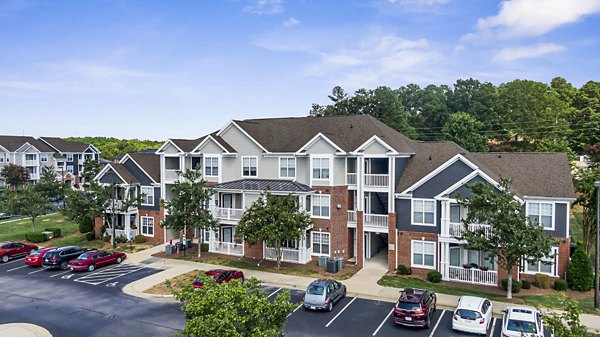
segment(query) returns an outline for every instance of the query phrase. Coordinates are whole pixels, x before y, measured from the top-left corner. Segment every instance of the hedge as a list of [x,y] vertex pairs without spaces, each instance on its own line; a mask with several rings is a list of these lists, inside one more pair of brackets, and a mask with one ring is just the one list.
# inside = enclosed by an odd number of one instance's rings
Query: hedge
[[412,274],[412,270],[411,267],[409,267],[403,264],[399,264],[397,269],[397,273],[403,275],[410,275]]
[[94,229],[94,220],[91,218],[85,218],[79,225],[79,232],[81,233],[85,233],[92,232]]
[[548,289],[549,287],[549,276],[544,274],[538,273],[536,274],[535,275],[535,280],[536,286],[542,289]]
[[569,287],[574,290],[581,291],[588,291],[593,288],[594,274],[592,264],[582,247],[578,247],[573,254],[570,262],[568,266],[566,281]]
[[434,283],[438,283],[441,282],[442,278],[442,274],[440,272],[436,271],[431,271],[427,273],[427,278],[430,282]]
[[61,236],[61,229],[59,228],[54,227],[50,228],[45,228],[45,231],[51,231],[53,233],[53,237],[56,238]]
[[[513,279],[512,282],[512,293],[519,293],[522,287],[522,283],[520,281]],[[508,284],[508,280],[509,279],[505,278],[501,280],[502,286],[502,287],[506,292],[507,290]]]
[[140,234],[140,235],[135,236],[134,239],[134,243],[139,244],[144,243],[146,242],[146,238],[145,236]]
[[209,244],[207,243],[202,243],[201,246],[201,252],[208,252],[209,250]]
[[558,291],[565,291],[567,288],[567,281],[566,281],[562,279],[556,279],[554,283],[554,289]]
[[95,240],[95,232],[93,231],[86,233],[86,239],[87,241],[91,241]]
[[530,289],[531,287],[531,281],[527,280],[523,280],[521,281],[522,285],[522,289]]
[[48,241],[48,237],[47,234],[39,232],[31,232],[26,234],[26,240],[29,241],[33,243],[38,243],[46,241]]

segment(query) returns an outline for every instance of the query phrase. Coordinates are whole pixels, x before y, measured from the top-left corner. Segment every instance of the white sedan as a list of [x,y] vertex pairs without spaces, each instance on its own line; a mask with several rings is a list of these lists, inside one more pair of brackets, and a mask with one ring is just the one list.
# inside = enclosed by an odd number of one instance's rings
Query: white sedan
[[502,336],[511,337],[520,337],[524,335],[534,337],[544,337],[544,327],[542,322],[541,313],[536,309],[524,307],[508,307],[503,310],[502,331]]
[[459,299],[457,308],[455,309],[452,321],[452,329],[454,330],[485,335],[486,335],[493,319],[492,314],[492,303],[488,300],[483,298],[471,296],[461,296]]

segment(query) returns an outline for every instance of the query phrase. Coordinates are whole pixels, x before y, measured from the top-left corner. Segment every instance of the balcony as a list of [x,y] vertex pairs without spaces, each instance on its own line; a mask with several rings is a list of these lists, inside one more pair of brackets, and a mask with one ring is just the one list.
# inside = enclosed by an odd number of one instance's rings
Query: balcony
[[485,271],[480,269],[474,268],[466,269],[468,268],[449,266],[448,276],[447,279],[451,281],[474,284],[481,284],[486,285],[497,286],[498,282],[498,275],[497,271],[490,271],[492,270]]
[[[449,223],[448,235],[452,237],[459,237],[463,235],[465,229],[463,223]],[[469,224],[468,227],[470,231],[475,231],[480,229],[484,229],[484,234],[486,238],[490,238],[492,235],[492,230],[490,225],[480,224]]]
[[29,179],[32,180],[39,180],[40,178],[40,177],[39,173],[29,173]]
[[25,160],[25,165],[23,166],[39,166],[39,164],[38,160]]
[[[282,252],[281,260],[282,262],[297,263],[303,264],[307,263],[311,261],[311,247],[308,248],[300,248],[296,249],[290,248],[282,248],[281,254]],[[276,260],[276,256],[275,249],[265,246],[264,251],[264,258],[270,260]]]
[[357,183],[357,177],[356,173],[347,173],[346,176],[346,184],[349,185],[356,185]]
[[388,216],[386,215],[372,214],[364,214],[364,228],[369,227],[377,229],[381,229],[387,231],[388,227]]
[[211,240],[209,243],[209,252],[238,256],[243,256],[244,252],[244,245],[241,243],[230,242],[226,242]]
[[367,187],[381,188],[385,188],[389,187],[389,174],[365,174],[364,177],[364,186]]
[[[138,208],[135,207],[131,207],[131,206],[125,210],[123,210],[124,205],[124,201],[115,199],[114,202],[114,212],[117,213],[126,213],[134,211]],[[114,200],[110,199],[106,207],[106,213],[111,213],[113,208],[113,201]]]
[[211,212],[215,218],[220,220],[235,221],[239,221],[242,217],[245,210],[243,209],[228,208],[218,207],[212,207]]
[[165,169],[163,173],[164,173],[164,180],[167,182],[173,182],[178,180],[179,178],[178,170],[169,170]]
[[348,227],[356,228],[357,224],[357,212],[355,211],[347,211],[348,213]]

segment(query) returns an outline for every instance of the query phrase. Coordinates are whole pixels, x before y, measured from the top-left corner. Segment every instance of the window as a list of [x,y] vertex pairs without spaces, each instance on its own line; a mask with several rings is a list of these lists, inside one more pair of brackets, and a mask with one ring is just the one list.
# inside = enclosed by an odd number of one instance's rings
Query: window
[[330,233],[324,232],[312,232],[313,250],[313,255],[324,255],[329,256],[330,246]]
[[413,206],[412,219],[412,225],[422,225],[435,226],[435,201],[431,200],[413,199],[412,206]]
[[525,261],[526,267],[526,273],[532,273],[530,274],[540,273],[547,274],[553,276],[557,276],[556,267],[555,269],[556,264],[556,260],[558,255],[558,248],[553,246],[552,251],[552,256],[549,258],[545,258],[540,261],[536,263],[530,263],[527,261]]
[[553,203],[547,203],[529,202],[528,205],[528,216],[531,222],[543,224],[544,228],[550,229],[554,229],[553,212]]
[[326,180],[330,178],[329,165],[330,159],[328,158],[312,158],[312,169],[313,179],[321,179]]
[[5,154],[3,153],[1,154],[0,155],[0,163],[3,163],[5,160]]
[[58,161],[57,164],[57,168],[64,168],[65,166],[65,162],[63,161]]
[[165,157],[165,169],[168,170],[179,170],[180,168],[180,161],[178,157]]
[[459,223],[461,222],[460,207],[459,205],[454,205],[450,206],[450,222],[453,223]]
[[48,162],[48,154],[41,154],[40,157],[40,161],[43,162]]
[[154,188],[150,186],[151,187],[146,186],[142,186],[141,189],[142,196],[142,200],[141,204],[144,205],[150,206],[154,206]]
[[312,213],[312,217],[318,217],[329,218],[330,214],[330,195],[323,195],[311,195]]
[[78,159],[81,160],[82,160],[82,154],[78,154]]
[[25,157],[26,161],[35,161],[37,159],[35,154],[26,154]]
[[154,237],[154,218],[152,217],[141,217],[141,225],[142,235]]
[[66,167],[66,171],[72,173],[74,172],[73,167],[73,165],[67,165]]
[[218,157],[205,156],[204,159],[205,176],[216,177],[218,177],[219,173],[218,165],[219,159]]
[[292,157],[283,157],[285,158],[280,158],[279,165],[280,163],[280,178],[295,178],[296,174],[295,173],[296,159]]
[[257,175],[257,157],[242,157],[242,176],[247,177],[256,177]]
[[67,153],[67,162],[73,162],[74,158],[73,160],[73,154],[71,153]]
[[430,269],[435,269],[435,242],[421,241],[412,241],[412,266],[415,267]]

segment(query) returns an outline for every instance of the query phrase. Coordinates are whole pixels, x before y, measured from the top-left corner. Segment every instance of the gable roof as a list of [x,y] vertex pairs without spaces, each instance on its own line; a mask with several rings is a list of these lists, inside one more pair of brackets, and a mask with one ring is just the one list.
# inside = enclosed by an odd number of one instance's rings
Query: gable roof
[[18,136],[0,135],[0,146],[11,152],[14,152],[27,143],[33,146],[41,152],[47,152],[54,153],[55,151],[52,147],[41,141],[29,136]]
[[64,139],[56,137],[39,137],[40,141],[42,141],[48,144],[52,147],[58,151],[62,153],[69,152],[78,152],[83,153],[91,144],[73,141],[68,141]]
[[312,190],[309,186],[293,181],[283,180],[253,179],[242,179],[218,184],[211,186],[211,188],[229,190],[265,191],[282,192],[311,192]]
[[153,153],[139,152],[126,154],[132,159],[140,166],[143,171],[147,173],[152,180],[157,183],[160,183],[160,156]]
[[102,176],[108,172],[111,169],[122,179],[124,184],[136,184],[140,182],[123,164],[113,162],[106,165],[99,173],[94,179],[100,180]]

